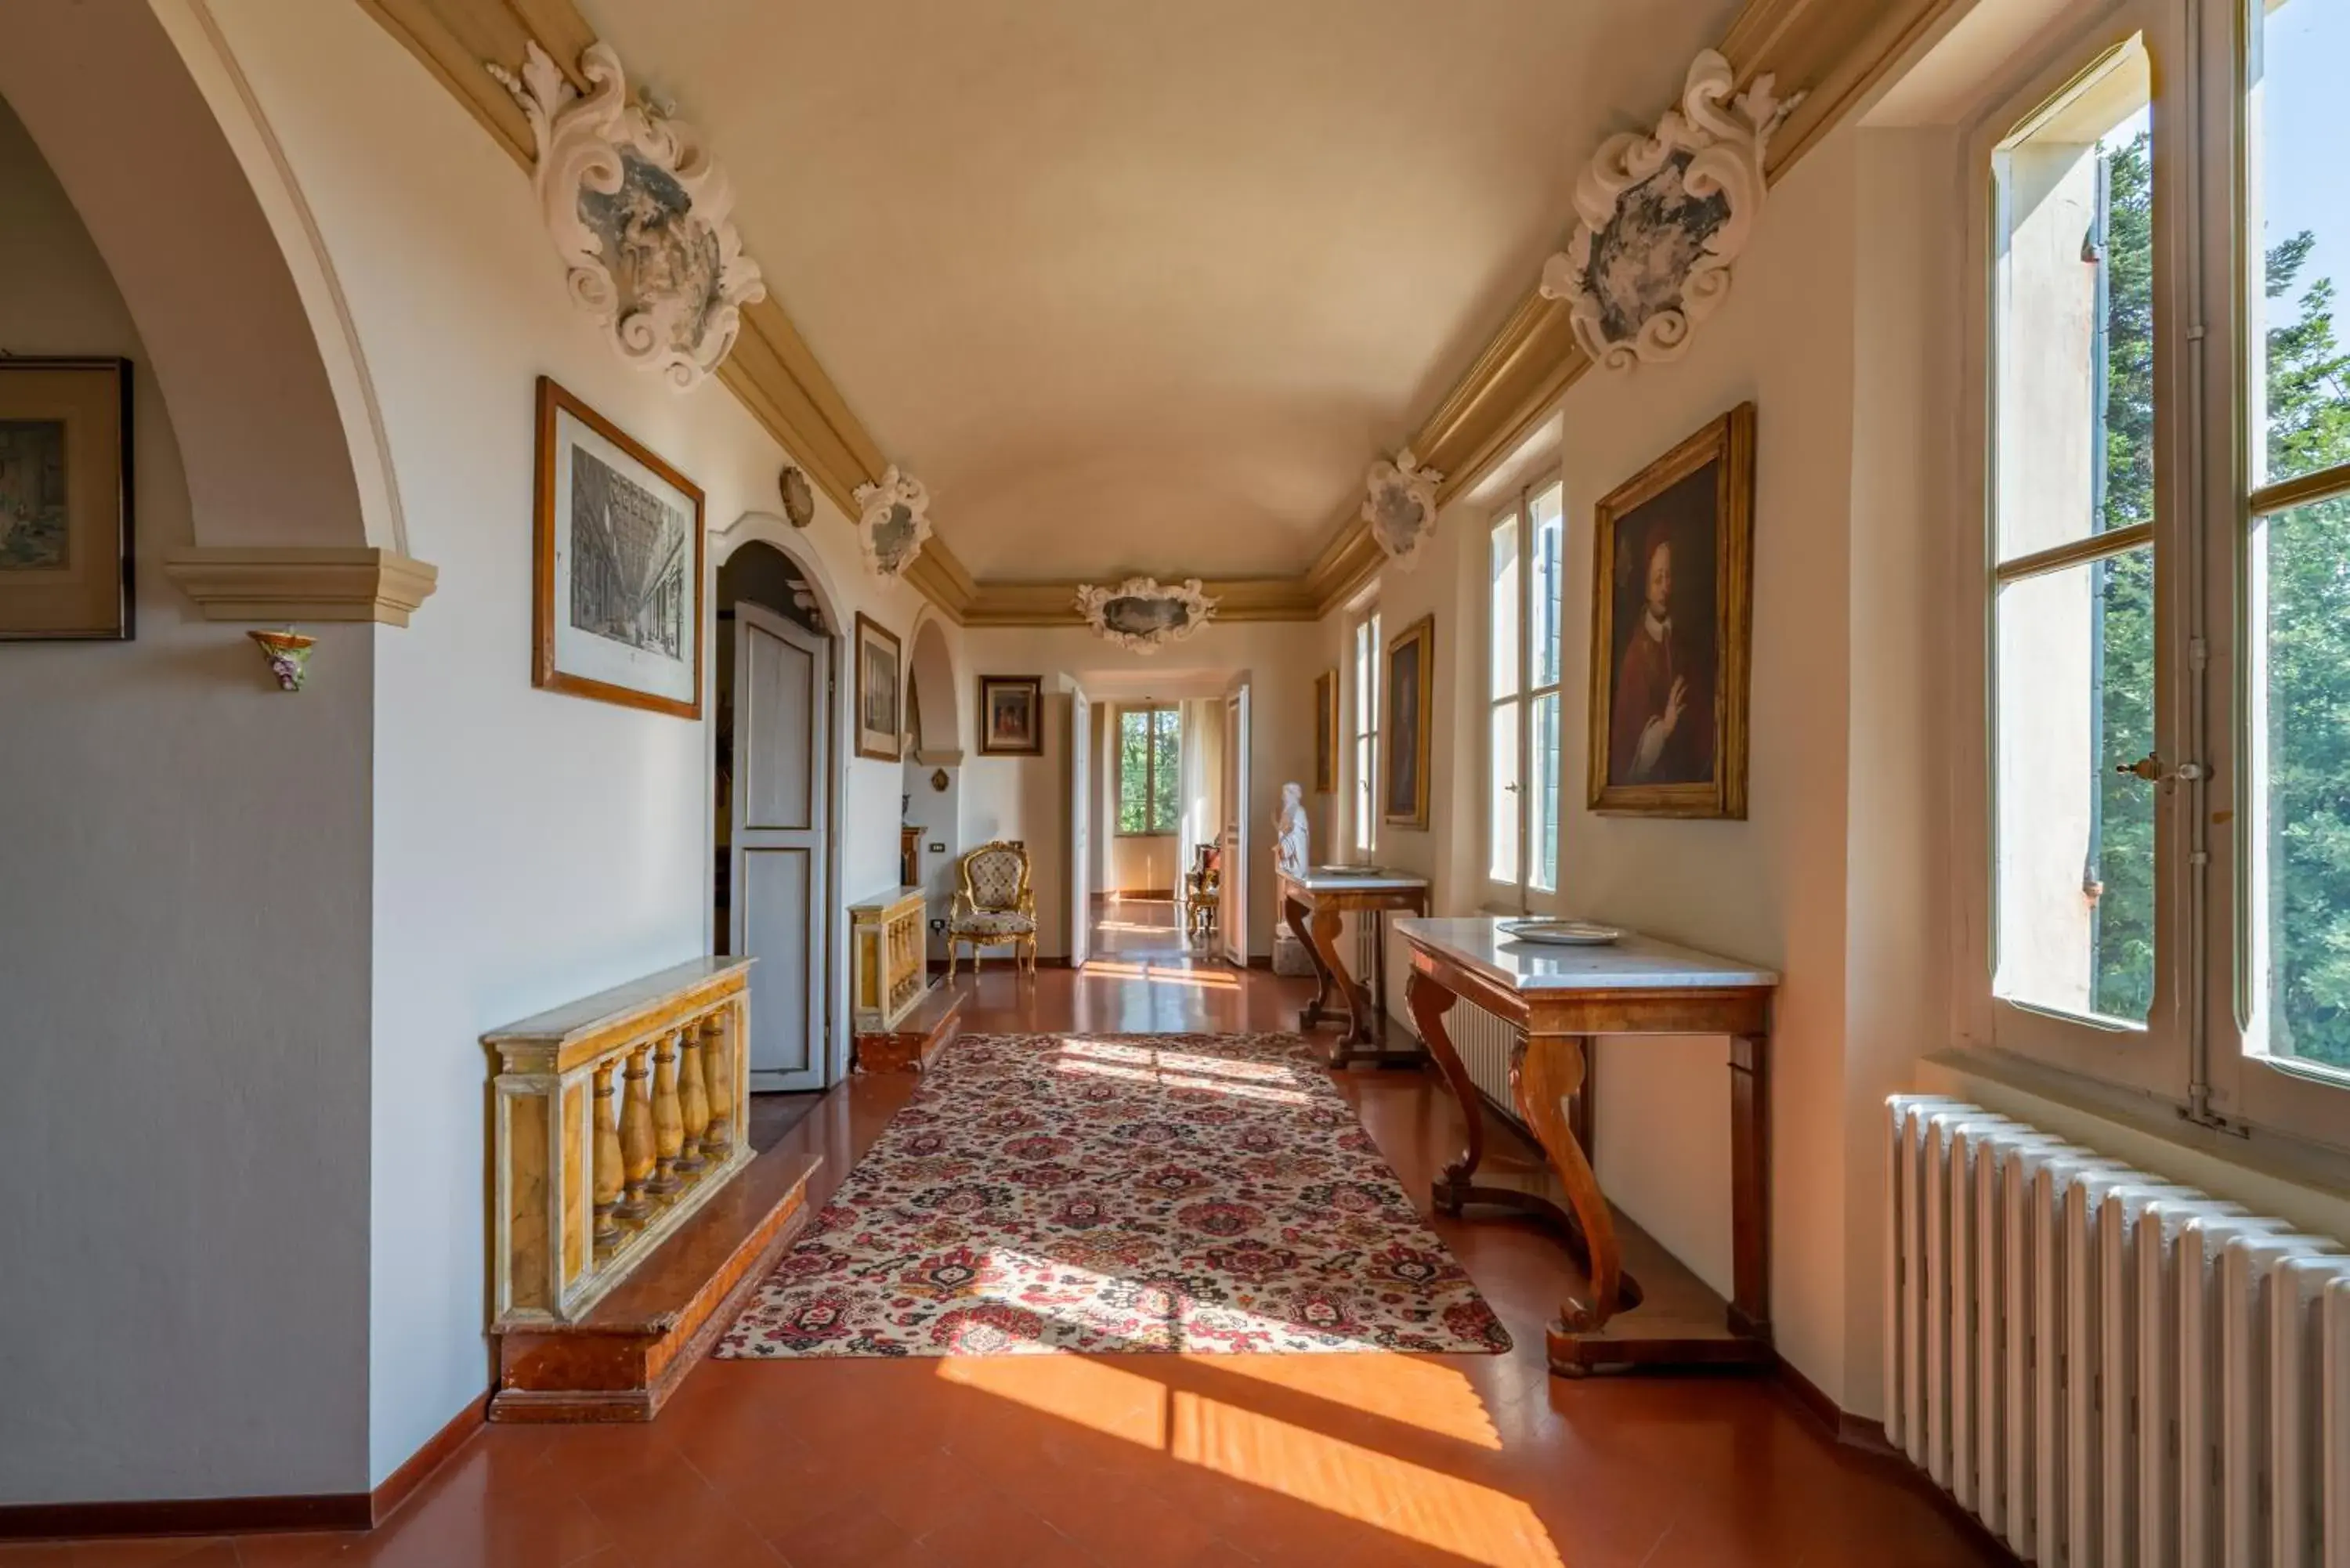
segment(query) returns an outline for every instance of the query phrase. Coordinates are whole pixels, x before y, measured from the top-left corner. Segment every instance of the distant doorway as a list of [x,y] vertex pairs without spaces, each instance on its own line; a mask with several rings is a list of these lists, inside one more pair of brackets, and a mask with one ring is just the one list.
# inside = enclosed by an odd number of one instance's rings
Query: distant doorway
[[1211,936],[1194,933],[1182,901],[1160,898],[1110,895],[1093,899],[1094,915],[1089,947],[1095,959],[1184,959],[1211,956],[1215,946]]

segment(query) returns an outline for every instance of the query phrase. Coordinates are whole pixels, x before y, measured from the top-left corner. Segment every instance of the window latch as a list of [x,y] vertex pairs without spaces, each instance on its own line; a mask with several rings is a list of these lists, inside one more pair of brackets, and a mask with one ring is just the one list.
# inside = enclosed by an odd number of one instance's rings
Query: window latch
[[2204,777],[2200,763],[2190,762],[2182,763],[2172,768],[2165,768],[2158,752],[2152,752],[2135,762],[2116,764],[2116,774],[2131,775],[2148,783],[2158,783],[2177,781],[2193,782]]

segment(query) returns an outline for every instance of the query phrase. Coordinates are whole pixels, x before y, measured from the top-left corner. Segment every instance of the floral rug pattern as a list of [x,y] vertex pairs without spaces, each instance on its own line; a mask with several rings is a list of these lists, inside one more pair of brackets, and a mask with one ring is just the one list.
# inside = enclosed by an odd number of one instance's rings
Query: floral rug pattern
[[786,1252],[715,1351],[726,1357],[964,1355],[1055,1352],[1506,1352],[1510,1338],[1457,1262],[1422,1220],[1356,1116],[1297,1035],[972,1035],[951,1045],[817,1218],[811,1234]]

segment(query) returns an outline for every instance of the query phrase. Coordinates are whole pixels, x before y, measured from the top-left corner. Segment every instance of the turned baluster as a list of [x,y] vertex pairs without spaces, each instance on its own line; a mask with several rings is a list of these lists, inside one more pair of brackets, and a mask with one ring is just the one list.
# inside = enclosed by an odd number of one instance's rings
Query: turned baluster
[[723,1010],[703,1017],[700,1025],[702,1054],[710,1117],[702,1141],[703,1158],[713,1163],[723,1158],[733,1142],[736,1112],[733,1060]]
[[652,1109],[656,1159],[656,1174],[647,1184],[648,1192],[665,1198],[681,1191],[684,1184],[676,1173],[676,1162],[683,1148],[683,1117],[680,1101],[679,1065],[681,1030],[663,1033],[653,1047],[654,1076],[652,1090]]
[[699,1175],[708,1165],[703,1144],[712,1119],[702,1062],[702,1046],[699,1026],[691,1023],[679,1033],[679,1084],[683,1137],[682,1148],[675,1161],[675,1169],[684,1176]]
[[650,1044],[636,1046],[628,1055],[619,1119],[619,1140],[623,1158],[624,1195],[615,1212],[619,1220],[639,1223],[651,1214],[653,1207],[648,1197],[648,1185],[654,1173],[656,1162],[651,1093]]
[[622,1235],[617,1211],[624,1187],[624,1162],[618,1124],[613,1075],[618,1062],[608,1062],[595,1068],[593,1082],[592,1193],[594,1223],[592,1236],[595,1254],[600,1260],[617,1247]]

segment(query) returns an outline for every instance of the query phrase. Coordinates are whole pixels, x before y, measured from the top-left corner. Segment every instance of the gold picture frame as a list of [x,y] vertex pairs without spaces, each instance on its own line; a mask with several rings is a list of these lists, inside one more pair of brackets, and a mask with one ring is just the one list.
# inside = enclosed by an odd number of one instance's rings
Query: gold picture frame
[[1747,809],[1755,406],[1747,401],[1706,425],[1600,501],[1595,509],[1588,805],[1596,814],[1630,816],[1745,819]]
[[1337,763],[1339,748],[1339,697],[1337,670],[1333,669],[1317,677],[1315,683],[1315,750],[1314,792],[1322,794],[1336,794],[1337,787]]
[[856,754],[861,758],[893,763],[902,762],[904,669],[900,639],[860,611],[855,617],[855,711]]
[[1425,831],[1430,821],[1432,701],[1436,654],[1432,614],[1424,616],[1388,640],[1386,649],[1381,689],[1382,723],[1379,768],[1382,818],[1384,823]]
[[122,358],[0,358],[0,640],[130,640],[135,637],[132,453],[132,379],[130,361]]
[[536,462],[534,528],[534,687],[698,721],[702,706],[704,549],[703,493],[692,483],[560,385],[542,375],[536,382]]

